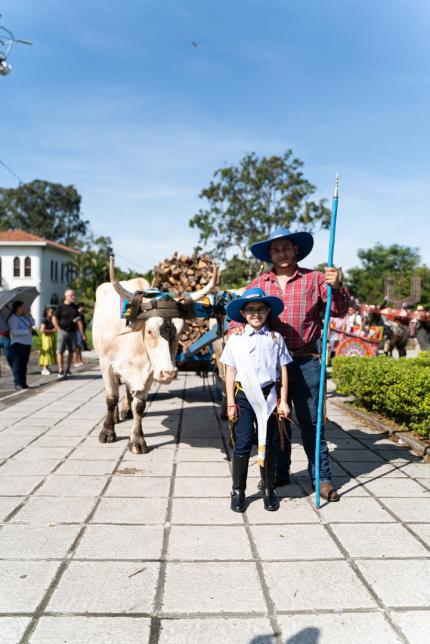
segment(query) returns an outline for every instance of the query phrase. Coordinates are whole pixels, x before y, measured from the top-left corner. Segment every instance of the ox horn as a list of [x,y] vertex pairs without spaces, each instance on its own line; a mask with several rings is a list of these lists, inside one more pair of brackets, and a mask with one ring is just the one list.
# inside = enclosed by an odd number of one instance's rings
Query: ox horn
[[111,283],[116,292],[122,297],[128,301],[132,300],[135,294],[126,290],[120,283],[117,279],[116,276],[114,262],[114,257],[110,255],[109,262],[109,275]]
[[211,291],[215,285],[218,277],[218,266],[214,265],[213,273],[209,282],[204,288],[198,291],[189,294],[190,298],[195,302],[201,299]]

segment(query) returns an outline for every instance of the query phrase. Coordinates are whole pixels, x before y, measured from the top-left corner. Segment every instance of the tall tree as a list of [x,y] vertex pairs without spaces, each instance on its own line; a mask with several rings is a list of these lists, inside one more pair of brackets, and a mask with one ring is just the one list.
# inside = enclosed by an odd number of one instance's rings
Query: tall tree
[[346,272],[346,281],[352,295],[357,297],[364,302],[376,304],[383,302],[384,292],[384,281],[386,277],[394,277],[396,295],[406,298],[410,294],[411,276],[420,275],[422,280],[422,301],[427,304],[430,300],[430,269],[421,263],[421,259],[417,248],[394,244],[387,247],[379,243],[368,249],[359,249],[357,254],[362,266],[352,268]]
[[82,219],[80,210],[81,198],[75,187],[71,185],[67,186],[42,180],[35,180],[29,183],[22,184],[16,188],[0,188],[0,228],[4,230],[8,228],[19,228],[48,239],[76,247],[85,236],[88,230],[89,222]]
[[210,252],[218,259],[225,260],[233,253],[238,254],[249,267],[248,273],[252,273],[254,269],[249,249],[251,244],[268,236],[273,229],[279,226],[294,227],[310,231],[318,225],[325,227],[329,226],[330,211],[325,205],[325,200],[313,201],[309,199],[316,191],[315,186],[305,179],[301,170],[303,162],[293,156],[292,150],[287,150],[283,156],[258,157],[254,152],[244,156],[237,166],[227,166],[216,171],[210,185],[201,191],[199,197],[208,201],[208,207],[199,210],[189,222],[191,227],[199,229],[200,235],[199,243],[214,245]]

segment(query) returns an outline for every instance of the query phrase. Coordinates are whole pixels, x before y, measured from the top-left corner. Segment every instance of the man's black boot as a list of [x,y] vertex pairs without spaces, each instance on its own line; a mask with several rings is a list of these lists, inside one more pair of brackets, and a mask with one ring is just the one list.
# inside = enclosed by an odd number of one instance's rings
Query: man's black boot
[[245,512],[245,494],[247,477],[249,456],[243,456],[233,455],[232,464],[232,473],[233,485],[231,495],[231,510],[235,512]]
[[280,504],[275,491],[275,463],[273,451],[266,449],[265,466],[264,468],[260,467],[261,478],[264,482],[263,499],[265,509],[269,511],[277,511]]

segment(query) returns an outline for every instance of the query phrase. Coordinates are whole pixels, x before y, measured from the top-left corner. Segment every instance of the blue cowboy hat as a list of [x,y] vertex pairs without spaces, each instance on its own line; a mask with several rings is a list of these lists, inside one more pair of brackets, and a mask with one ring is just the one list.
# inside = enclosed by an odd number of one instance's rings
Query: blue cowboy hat
[[283,311],[284,305],[281,299],[275,296],[267,296],[263,290],[259,288],[252,288],[245,291],[242,296],[231,301],[228,305],[226,310],[229,318],[237,322],[244,322],[244,318],[241,313],[241,309],[250,302],[260,302],[264,303],[269,307],[271,316],[276,317]]
[[269,238],[263,241],[253,244],[250,250],[255,257],[267,263],[272,263],[269,251],[270,251],[270,245],[274,240],[284,238],[288,239],[298,246],[297,261],[300,261],[306,257],[312,250],[314,241],[312,235],[307,232],[303,232],[291,233],[287,228],[279,227],[272,232]]

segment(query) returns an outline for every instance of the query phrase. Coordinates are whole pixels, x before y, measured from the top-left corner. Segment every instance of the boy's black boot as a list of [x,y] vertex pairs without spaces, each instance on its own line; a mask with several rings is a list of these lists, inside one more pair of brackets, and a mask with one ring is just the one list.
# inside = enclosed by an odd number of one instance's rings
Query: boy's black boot
[[247,477],[249,456],[243,456],[233,455],[232,464],[232,475],[233,485],[231,495],[231,510],[235,512],[245,512],[245,494]]
[[273,450],[266,450],[265,463],[265,468],[260,467],[261,478],[264,482],[263,499],[265,509],[269,511],[277,511],[280,505],[279,500],[276,495],[275,488],[276,483],[275,480],[275,462]]

